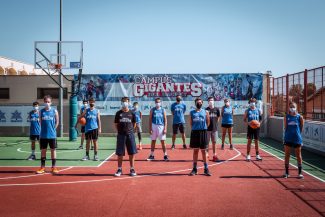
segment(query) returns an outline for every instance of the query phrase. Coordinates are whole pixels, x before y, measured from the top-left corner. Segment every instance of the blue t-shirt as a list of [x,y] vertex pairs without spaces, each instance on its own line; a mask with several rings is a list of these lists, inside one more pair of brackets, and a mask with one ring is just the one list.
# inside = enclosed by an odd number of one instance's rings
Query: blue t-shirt
[[136,123],[141,123],[141,111],[137,109],[133,109],[132,111],[135,115],[136,121]]
[[259,109],[255,108],[254,110],[250,108],[247,109],[247,114],[248,122],[252,121],[253,120],[258,120],[259,122],[260,117],[260,113]]
[[29,113],[30,125],[30,135],[40,135],[41,128],[39,118],[39,112],[32,111]]
[[285,118],[286,118],[286,123],[285,136],[284,141],[296,144],[302,144],[302,137],[300,129],[300,115],[298,114],[295,116],[288,114],[287,114]]
[[191,118],[192,122],[192,130],[207,130],[206,115],[206,110],[202,109],[200,111],[192,110],[190,113]]
[[224,106],[223,109],[222,124],[233,124],[233,120],[232,107],[230,106],[228,107]]
[[185,122],[184,113],[185,115],[186,109],[186,105],[182,103],[176,103],[176,102],[171,105],[171,110],[173,114],[173,124],[180,124],[180,123],[184,124]]
[[55,128],[56,122],[56,111],[54,108],[50,108],[50,110],[42,109],[40,112],[41,125],[41,129],[40,138],[49,139],[55,139],[56,137],[56,126]]
[[162,108],[157,109],[155,106],[151,111],[152,111],[152,123],[158,125],[162,125],[166,124],[164,122],[164,109]]
[[88,108],[86,109],[85,120],[86,118],[85,132],[87,132],[91,130],[98,129],[98,110],[94,108],[92,111],[90,108]]

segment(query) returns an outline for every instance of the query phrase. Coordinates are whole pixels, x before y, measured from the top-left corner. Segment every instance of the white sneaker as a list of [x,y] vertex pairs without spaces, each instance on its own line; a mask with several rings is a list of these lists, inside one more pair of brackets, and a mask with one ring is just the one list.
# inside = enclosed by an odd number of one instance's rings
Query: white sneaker
[[283,178],[289,178],[291,176],[288,174],[286,172],[283,176]]
[[256,159],[257,161],[261,161],[263,159],[259,156],[261,155],[256,155]]
[[249,161],[251,160],[251,156],[249,155],[246,156],[246,161],[250,162]]
[[303,174],[299,174],[298,177],[299,179],[303,179],[304,178]]
[[90,160],[90,157],[86,155],[82,158],[82,161],[86,161]]

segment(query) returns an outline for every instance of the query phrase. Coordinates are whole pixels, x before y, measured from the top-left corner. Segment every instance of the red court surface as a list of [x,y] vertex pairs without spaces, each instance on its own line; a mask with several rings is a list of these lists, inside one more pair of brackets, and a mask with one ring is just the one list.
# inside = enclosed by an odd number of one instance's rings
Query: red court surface
[[[162,162],[163,154],[160,148],[154,153],[157,160],[152,162],[145,161],[150,151],[147,147],[137,155],[136,168],[138,176],[133,178],[128,175],[129,169],[128,161],[124,161],[123,170],[125,174],[119,178],[113,176],[117,166],[116,157],[114,156],[99,167],[74,167],[64,168],[56,177],[50,174],[40,175],[35,175],[35,168],[26,167],[14,168],[1,168],[0,187],[0,216],[94,216],[188,216],[304,216],[309,217],[325,215],[325,184],[305,173],[305,179],[301,180],[296,178],[296,168],[291,168],[291,178],[287,179],[281,178],[283,171],[283,161],[262,151],[263,162],[246,162],[243,154],[246,150],[245,145],[237,145],[235,150],[223,150],[218,149],[219,157],[222,161],[218,163],[209,162],[212,177],[202,176],[203,168],[199,169],[199,175],[192,177],[188,175],[192,166],[192,150],[177,149],[173,151],[169,150],[170,162]],[[197,166],[203,166],[203,162],[199,162]]]

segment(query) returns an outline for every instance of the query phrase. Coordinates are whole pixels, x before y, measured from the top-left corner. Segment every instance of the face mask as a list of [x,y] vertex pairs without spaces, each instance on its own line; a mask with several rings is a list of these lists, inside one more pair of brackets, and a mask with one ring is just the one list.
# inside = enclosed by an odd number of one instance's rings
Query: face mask
[[253,102],[254,103],[250,103],[250,107],[255,107],[255,103]]
[[181,98],[176,98],[176,101],[179,102],[181,101]]
[[225,105],[228,107],[230,104],[230,102],[226,102]]
[[48,108],[49,109],[51,105],[51,103],[44,103],[45,108]]
[[94,107],[96,105],[94,103],[90,103],[90,107]]
[[127,108],[129,105],[129,103],[127,102],[122,102],[122,106],[123,108]]
[[138,106],[134,106],[134,107],[137,111],[138,107]]
[[87,108],[88,106],[88,104],[83,104],[83,108]]
[[37,106],[32,107],[35,108],[33,109],[37,111],[38,109],[39,111],[39,107]]
[[158,109],[161,105],[160,101],[159,103],[156,103],[156,106]]
[[201,103],[197,103],[196,106],[198,109],[201,109],[202,105]]
[[295,113],[296,112],[296,108],[291,108],[289,109],[291,113]]
[[213,109],[214,105],[214,101],[209,101],[208,103],[210,108],[211,106]]

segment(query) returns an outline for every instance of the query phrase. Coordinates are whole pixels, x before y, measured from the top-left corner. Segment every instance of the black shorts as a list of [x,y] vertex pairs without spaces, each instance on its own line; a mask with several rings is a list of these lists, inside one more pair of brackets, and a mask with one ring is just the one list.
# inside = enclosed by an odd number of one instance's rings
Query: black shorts
[[232,128],[233,126],[233,124],[222,124],[221,127],[226,128]]
[[289,142],[284,142],[284,145],[290,147],[294,148],[298,148],[302,146],[302,144],[293,143]]
[[128,155],[133,155],[137,153],[136,143],[134,134],[132,133],[130,134],[118,134],[117,136],[116,151],[116,155],[120,156],[124,156],[125,154],[125,146],[127,149]]
[[85,133],[85,126],[81,126],[81,133]]
[[39,141],[40,138],[39,137],[41,136],[37,135],[30,135],[30,140],[33,141]]
[[53,139],[40,138],[40,149],[47,149],[49,145],[50,149],[56,149],[57,147],[57,140],[55,138]]
[[259,138],[260,128],[254,129],[249,126],[248,125],[247,132],[247,139],[252,139],[259,140]]
[[91,130],[85,133],[85,136],[86,140],[97,140],[98,138],[98,129],[95,129]]
[[190,144],[190,148],[199,149],[207,149],[208,145],[208,143],[207,130],[193,130],[191,131]]
[[183,134],[185,130],[185,124],[184,123],[181,123],[177,124],[173,124],[173,134],[177,134],[178,132],[178,128],[180,132],[182,134]]

